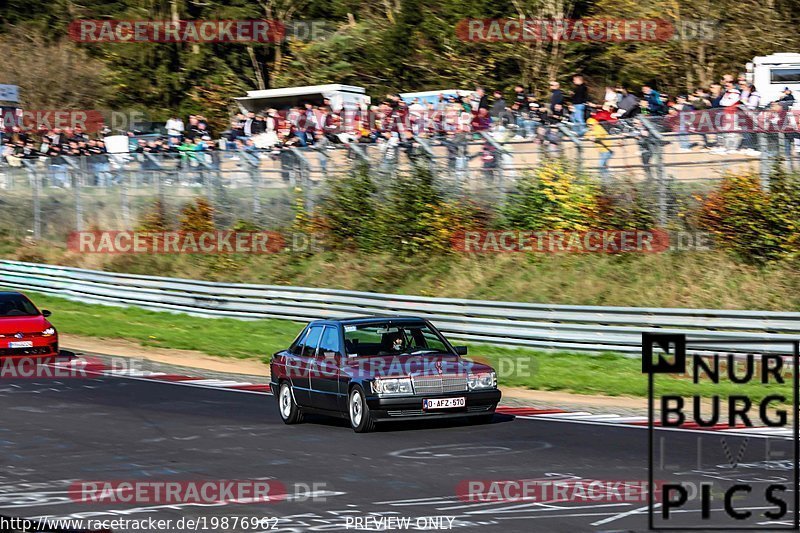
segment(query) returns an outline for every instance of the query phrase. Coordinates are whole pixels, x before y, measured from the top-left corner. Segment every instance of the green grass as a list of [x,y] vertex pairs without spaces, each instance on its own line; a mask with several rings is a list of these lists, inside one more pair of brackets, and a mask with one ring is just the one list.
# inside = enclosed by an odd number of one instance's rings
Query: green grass
[[[593,354],[560,352],[541,352],[494,347],[472,346],[469,353],[481,354],[479,358],[497,368],[501,385],[553,391],[561,391],[612,396],[646,397],[648,392],[646,375],[642,374],[640,358],[625,357],[616,353]],[[722,398],[732,395],[746,395],[756,402],[771,394],[783,394],[788,400],[792,398],[791,375],[784,375],[785,384],[774,384],[763,385],[757,380],[743,385],[731,383],[723,374],[718,385],[705,380],[696,386],[688,376],[663,375],[655,378],[655,396],[667,394],[689,397],[698,393],[707,398],[717,394]],[[532,368],[533,372],[525,372],[524,368]]]
[[221,256],[78,254],[65,251],[63,242],[43,242],[36,245],[5,238],[0,233],[0,257],[109,271],[218,281],[303,286],[428,296],[532,302],[556,304],[800,311],[800,260],[786,261],[762,267],[742,264],[723,252],[683,252],[637,255],[599,255],[595,254],[551,255],[522,254],[472,255],[451,254],[436,256],[425,254],[404,259],[389,255],[331,251],[309,254],[287,252],[255,256],[225,255]]
[[268,361],[271,354],[289,345],[302,327],[300,323],[278,320],[243,321],[232,319],[211,319],[195,317],[189,315],[150,311],[141,309],[84,304],[48,295],[28,293],[38,306],[53,311],[51,321],[60,332],[91,337],[125,339],[138,342],[144,346],[178,349],[193,350],[212,355],[242,359],[250,358]]
[[[192,350],[217,356],[268,361],[271,354],[289,345],[302,327],[300,323],[278,320],[243,321],[231,319],[212,319],[137,309],[83,304],[48,295],[30,294],[38,305],[53,312],[51,320],[60,332],[91,337],[127,339],[145,346]],[[591,394],[644,397],[647,393],[647,383],[638,358],[627,358],[615,353],[591,354],[541,351],[472,344],[469,348],[470,357],[490,364],[498,370],[498,379],[501,386]],[[770,393],[780,391],[790,397],[789,385],[765,387],[759,384],[713,386],[705,382],[700,388],[704,396],[723,393],[749,394],[755,401]],[[659,378],[659,390],[688,395],[696,392],[688,379]]]

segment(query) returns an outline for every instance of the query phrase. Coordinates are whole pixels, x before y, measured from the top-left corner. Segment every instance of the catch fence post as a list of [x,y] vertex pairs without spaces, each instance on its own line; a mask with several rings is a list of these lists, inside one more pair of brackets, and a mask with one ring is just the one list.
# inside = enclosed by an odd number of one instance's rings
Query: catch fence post
[[484,140],[493,147],[496,153],[495,157],[498,162],[498,182],[497,187],[501,202],[504,202],[506,193],[505,188],[506,169],[510,170],[513,159],[511,152],[490,135],[487,131],[478,132]]
[[578,173],[581,173],[583,169],[583,146],[581,140],[581,138],[576,135],[573,130],[568,127],[563,123],[559,123],[557,127],[574,145],[576,149],[576,169]]
[[240,160],[244,161],[247,166],[250,179],[253,199],[252,208],[252,215],[253,219],[257,219],[261,212],[260,189],[260,181],[261,176],[260,171],[260,162],[259,158],[243,150],[239,149],[238,151]]
[[33,215],[33,235],[35,240],[41,239],[41,190],[42,184],[40,175],[36,170],[35,164],[23,158],[22,163],[25,167],[30,179],[32,193]]
[[74,190],[75,208],[76,221],[75,226],[75,230],[79,232],[83,231],[84,224],[83,209],[82,186],[81,172],[79,164],[70,156],[62,156],[66,163],[68,168],[67,171]]
[[303,193],[306,212],[310,213],[314,207],[314,203],[312,187],[312,182],[310,176],[310,164],[304,153],[296,147],[292,147],[290,150],[294,156],[296,161],[294,167],[299,173],[299,182]]
[[419,145],[428,164],[431,173],[435,174],[437,169],[436,168],[435,155],[427,139],[414,134],[413,138]]
[[667,224],[668,218],[668,180],[664,155],[664,147],[669,143],[654,124],[645,116],[639,118],[652,140],[651,145],[653,149],[656,166],[657,196],[657,220],[659,225],[663,227]]
[[122,219],[125,229],[130,229],[130,216],[129,189],[130,172],[126,171],[123,171],[120,186],[120,203]]
[[[761,188],[765,191],[769,191],[770,187],[770,175],[772,168],[772,161],[767,134],[763,133],[757,134],[760,155],[759,164],[759,169]],[[780,153],[781,147],[779,142],[777,147],[778,153]]]

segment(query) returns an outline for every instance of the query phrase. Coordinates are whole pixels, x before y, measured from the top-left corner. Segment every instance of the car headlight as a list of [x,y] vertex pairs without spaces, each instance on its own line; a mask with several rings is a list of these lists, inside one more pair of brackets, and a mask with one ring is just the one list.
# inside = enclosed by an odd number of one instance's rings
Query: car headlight
[[376,378],[372,383],[372,387],[373,391],[379,394],[389,395],[398,394],[412,394],[413,390],[410,378]]
[[495,388],[497,383],[496,378],[496,373],[493,371],[491,372],[475,374],[470,374],[468,378],[468,386],[470,390],[481,389],[488,389]]
[[42,331],[42,335],[45,336],[50,336],[55,335],[56,332],[55,328],[51,327],[48,328]]

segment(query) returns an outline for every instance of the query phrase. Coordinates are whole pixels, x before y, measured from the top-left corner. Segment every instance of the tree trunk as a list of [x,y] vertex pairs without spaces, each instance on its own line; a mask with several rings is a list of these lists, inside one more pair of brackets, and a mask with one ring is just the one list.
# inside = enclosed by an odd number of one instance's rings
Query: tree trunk
[[248,45],[247,50],[253,69],[258,89],[262,90],[266,89],[261,68],[256,57],[254,50],[252,46]]

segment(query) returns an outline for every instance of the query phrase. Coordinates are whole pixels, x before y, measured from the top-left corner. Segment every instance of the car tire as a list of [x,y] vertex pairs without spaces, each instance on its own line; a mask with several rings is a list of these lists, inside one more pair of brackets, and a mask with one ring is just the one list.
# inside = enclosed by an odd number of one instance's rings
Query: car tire
[[358,433],[365,433],[373,431],[375,426],[375,421],[366,402],[366,397],[363,388],[357,384],[349,394],[347,407],[349,420],[354,431]]
[[280,384],[278,396],[278,401],[279,411],[281,418],[285,424],[296,424],[302,422],[303,418],[303,414],[300,408],[295,402],[291,385],[285,381]]

